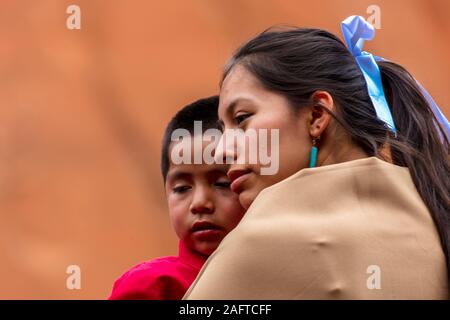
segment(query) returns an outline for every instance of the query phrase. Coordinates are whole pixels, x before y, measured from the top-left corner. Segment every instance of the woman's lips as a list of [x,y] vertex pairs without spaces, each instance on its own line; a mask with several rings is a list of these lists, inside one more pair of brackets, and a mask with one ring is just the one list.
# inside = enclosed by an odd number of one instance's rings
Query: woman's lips
[[242,192],[242,185],[244,181],[248,178],[251,173],[251,170],[245,169],[233,169],[235,170],[230,170],[227,174],[231,182],[230,188],[232,192],[238,193]]

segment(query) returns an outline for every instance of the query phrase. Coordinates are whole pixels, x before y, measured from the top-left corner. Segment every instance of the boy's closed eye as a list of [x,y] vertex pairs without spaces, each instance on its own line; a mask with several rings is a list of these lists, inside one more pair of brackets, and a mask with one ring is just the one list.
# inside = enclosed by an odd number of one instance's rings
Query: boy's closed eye
[[[178,185],[180,186],[176,186],[172,189],[173,193],[181,194],[186,192],[192,188],[190,185]],[[218,181],[213,184],[214,187],[222,189],[229,189],[230,187],[230,182],[228,181]]]
[[219,188],[228,189],[230,188],[230,183],[231,185],[230,181],[222,180],[224,181],[218,181],[214,183],[214,186]]
[[179,185],[172,188],[173,193],[181,194],[184,193],[190,189],[191,189],[191,186],[189,185]]

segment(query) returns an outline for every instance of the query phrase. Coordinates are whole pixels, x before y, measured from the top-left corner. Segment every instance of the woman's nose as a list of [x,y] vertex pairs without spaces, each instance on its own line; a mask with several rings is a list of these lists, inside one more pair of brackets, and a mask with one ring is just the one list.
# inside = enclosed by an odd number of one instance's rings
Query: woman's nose
[[212,193],[207,188],[201,187],[199,187],[194,190],[194,192],[190,208],[191,213],[195,214],[208,213],[210,214],[214,212],[214,202]]
[[237,158],[237,153],[236,148],[235,139],[230,139],[230,136],[226,134],[222,134],[222,135],[215,149],[214,160],[216,163],[220,163],[231,164],[235,162]]

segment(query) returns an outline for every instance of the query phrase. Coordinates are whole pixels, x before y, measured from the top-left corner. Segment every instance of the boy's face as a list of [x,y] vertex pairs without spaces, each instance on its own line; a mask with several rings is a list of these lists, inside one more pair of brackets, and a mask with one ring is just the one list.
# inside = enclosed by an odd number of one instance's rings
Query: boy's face
[[[188,247],[204,255],[210,255],[218,246],[224,237],[238,224],[245,212],[239,203],[237,194],[233,193],[229,187],[230,183],[226,174],[228,167],[223,164],[175,164],[171,162],[167,175],[165,187],[171,222],[179,238],[185,242]],[[170,156],[174,141],[168,151]]]

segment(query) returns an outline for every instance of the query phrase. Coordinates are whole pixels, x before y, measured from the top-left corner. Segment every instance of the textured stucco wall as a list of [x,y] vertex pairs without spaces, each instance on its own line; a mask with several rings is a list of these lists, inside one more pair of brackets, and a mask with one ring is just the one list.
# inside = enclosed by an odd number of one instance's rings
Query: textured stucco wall
[[[367,50],[402,64],[419,79],[449,116],[450,110],[449,78],[450,70],[450,2],[446,0],[398,0],[394,1],[336,0],[230,0],[149,1],[145,0],[38,0],[2,0],[0,7],[0,298],[102,299],[108,295],[114,279],[132,265],[143,260],[176,253],[177,243],[168,219],[159,169],[159,147],[164,126],[177,109],[193,100],[216,92],[222,65],[236,46],[249,37],[274,24],[284,23],[293,25],[321,27],[339,34],[340,20],[352,14],[366,15],[366,8],[373,3],[381,7],[382,30],[378,30],[375,42],[366,44]],[[80,265],[82,273],[82,290],[66,290],[66,267],[72,264]],[[74,3],[81,7],[82,29],[69,31],[66,27],[66,7]]]

